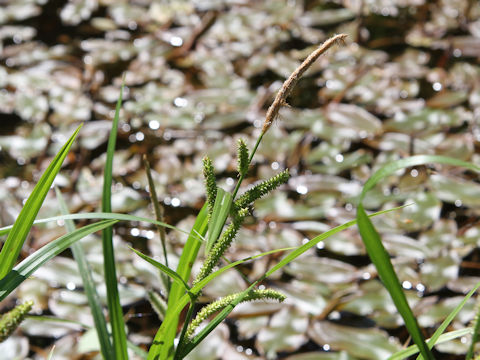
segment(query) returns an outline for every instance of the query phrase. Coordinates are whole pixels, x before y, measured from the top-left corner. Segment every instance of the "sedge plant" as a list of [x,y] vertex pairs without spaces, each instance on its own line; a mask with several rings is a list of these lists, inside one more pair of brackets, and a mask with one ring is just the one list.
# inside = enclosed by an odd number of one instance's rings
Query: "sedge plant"
[[[441,324],[430,339],[426,341],[407,301],[389,256],[370,218],[399,208],[390,209],[367,215],[362,204],[365,195],[383,178],[400,169],[428,163],[437,163],[463,167],[479,173],[480,168],[470,163],[442,156],[420,155],[389,163],[374,173],[364,186],[359,201],[356,219],[336,227],[295,248],[277,249],[237,261],[216,269],[256,200],[264,196],[288,181],[289,175],[286,170],[240,194],[241,186],[263,137],[273,123],[291,91],[302,75],[320,55],[346,36],[342,34],[330,38],[309,56],[287,79],[268,110],[262,130],[253,148],[249,150],[244,140],[238,140],[238,180],[232,194],[216,185],[214,168],[211,159],[205,157],[203,163],[206,192],[206,202],[197,217],[181,255],[176,271],[168,268],[164,228],[182,231],[163,222],[163,215],[157,201],[153,181],[148,180],[157,220],[111,212],[112,165],[122,97],[121,91],[117,105],[108,145],[101,213],[69,214],[60,192],[56,191],[63,215],[35,221],[36,216],[80,128],[78,128],[56,156],[39,181],[13,225],[0,229],[0,235],[8,234],[0,254],[0,302],[48,260],[70,247],[78,264],[92,313],[103,359],[128,359],[127,346],[142,358],[164,360],[182,359],[187,355],[226,318],[240,302],[268,299],[283,301],[285,296],[276,290],[256,288],[262,281],[300,256],[324,239],[349,227],[357,224],[368,254],[376,267],[381,280],[390,294],[415,344],[393,355],[390,359],[397,360],[419,353],[419,359],[433,359],[431,349],[437,343],[451,340],[467,334],[473,334],[466,360],[474,359],[475,344],[478,340],[480,324],[478,312],[471,326],[463,329],[445,333],[447,327],[480,285],[475,286]],[[127,341],[118,288],[111,227],[118,221],[139,221],[148,222],[159,227],[165,256],[163,264],[133,249],[136,254],[156,267],[167,277],[168,300],[166,306],[161,303],[163,320],[147,354]],[[281,260],[241,292],[228,295],[205,306],[194,316],[194,311],[203,288],[216,277],[241,264],[277,252],[288,252]],[[111,331],[107,328],[100,301],[81,247],[75,246],[76,241],[99,230],[103,231],[102,241],[104,252],[105,277]],[[15,265],[26,237],[34,224],[65,219],[68,233],[46,245]],[[0,318],[0,333],[3,339],[10,335],[29,311],[33,303],[28,301]],[[190,286],[191,270],[203,243],[205,250],[205,258],[198,273]],[[75,230],[73,219],[102,219]],[[181,311],[189,306],[181,331],[177,333]],[[211,319],[201,330],[198,326]],[[155,302],[157,297],[153,294],[149,297]],[[178,342],[175,347],[174,340],[178,335]],[[148,162],[144,162],[149,175]]]

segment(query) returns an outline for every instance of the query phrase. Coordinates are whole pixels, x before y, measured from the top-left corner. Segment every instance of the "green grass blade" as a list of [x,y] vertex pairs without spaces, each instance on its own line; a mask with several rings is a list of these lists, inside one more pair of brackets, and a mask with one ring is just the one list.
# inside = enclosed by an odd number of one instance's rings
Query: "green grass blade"
[[10,232],[6,240],[0,253],[0,279],[10,272],[14,266],[26,238],[33,224],[35,218],[56,176],[60,170],[64,160],[68,153],[76,137],[80,130],[82,125],[80,125],[61,149],[54,158],[43,174],[23,207]]
[[[110,336],[108,332],[105,318],[103,314],[101,301],[96,290],[96,286],[92,276],[91,270],[82,247],[77,241],[71,245],[72,254],[77,264],[82,281],[94,322],[99,342],[101,352],[104,359],[109,359],[114,357],[114,351],[111,343]],[[61,212],[64,214],[68,214],[68,209],[63,197],[59,189],[55,188],[56,193]],[[73,220],[65,220],[65,226],[70,233],[76,230]]]
[[361,203],[357,210],[357,219],[359,231],[371,260],[377,269],[379,276],[390,295],[398,311],[404,320],[406,327],[414,342],[416,343],[424,357],[429,360],[434,360],[433,355],[427,345],[419,327],[415,317],[408,303],[399,280],[395,272],[389,256],[382,243],[379,235],[364,210]]
[[[158,221],[153,219],[135,216],[133,215],[117,213],[91,212],[93,213],[81,213],[57,216],[41,219],[35,220],[33,224],[38,224],[61,220],[70,220],[93,219],[112,219],[122,221],[134,221],[145,222],[164,227],[187,234],[189,234],[189,232],[163,222]],[[7,234],[11,231],[13,225],[0,228],[0,236]],[[198,239],[202,240],[204,239],[195,234],[192,236],[197,236]]]
[[169,268],[161,263],[142,253],[133,248],[130,247],[130,249],[143,259],[159,269],[161,271],[170,277],[175,281],[180,283],[184,288],[184,290],[189,290],[190,288],[187,283],[183,280],[181,276],[174,271]]
[[[466,328],[457,330],[449,332],[443,334],[437,339],[436,344],[444,343],[473,333],[473,330],[470,326]],[[387,360],[401,360],[406,359],[411,356],[417,354],[419,351],[417,345],[412,345],[407,348],[396,353],[389,357]]]
[[[183,295],[171,309],[169,312],[170,314],[174,314],[175,316],[166,317],[157,333],[156,338],[161,339],[164,335],[167,329],[170,329],[173,325],[171,324],[176,324],[175,318],[178,317],[183,308],[187,305],[191,299],[191,297],[196,295],[211,281],[226,271],[236,266],[245,262],[271,254],[275,253],[280,252],[291,250],[297,248],[283,248],[279,249],[273,250],[245,258],[231,263],[208,275],[208,276],[197,283],[190,289],[190,295]],[[152,354],[152,359],[160,359],[159,354]]]
[[475,350],[475,345],[478,343],[480,334],[480,309],[477,305],[477,312],[475,316],[475,319],[473,329],[473,334],[469,348],[466,356],[466,360],[470,360],[473,359]]
[[107,227],[111,226],[117,222],[116,220],[105,220],[85,226],[61,237],[47,244],[29,256],[20,263],[3,278],[0,281],[0,302],[20,284],[37,270],[41,266],[46,262],[66,249],[74,243],[84,237],[97,231],[102,230]]
[[[102,235],[102,242],[104,262],[105,281],[107,292],[107,301],[112,331],[114,352],[116,360],[128,360],[127,341],[122,309],[120,303],[113,245],[113,229],[110,227],[103,230]],[[107,154],[104,172],[104,180],[102,196],[102,212],[111,212],[112,171],[118,127],[119,117],[122,101],[124,84],[123,82],[120,91],[120,95],[116,105],[116,109],[109,137],[107,148]]]
[[218,239],[224,225],[229,214],[232,203],[232,195],[221,188],[219,186],[217,189],[217,193],[210,221],[208,228],[208,232],[207,241],[205,248],[205,256],[209,253],[217,239]]
[[362,202],[367,192],[377,184],[380,180],[398,170],[408,167],[423,165],[429,163],[438,163],[465,167],[471,170],[479,172],[480,168],[472,164],[456,159],[442,156],[430,155],[419,155],[392,162],[384,166],[371,176],[364,186],[361,195],[357,213],[358,227],[369,256],[376,267],[380,278],[389,292],[399,312],[402,316],[408,331],[419,348],[422,355],[425,359],[434,360],[432,353],[427,345],[415,318],[408,304],[401,285],[391,263],[390,258],[383,245],[380,237],[364,210]]
[[[219,324],[223,321],[234,308],[238,304],[247,296],[250,291],[262,281],[275,272],[297,258],[311,248],[316,245],[321,241],[357,223],[357,220],[352,220],[348,222],[331,229],[330,230],[315,237],[305,244],[297,248],[283,258],[280,262],[275,265],[262,276],[254,282],[231,303],[225,308],[204,328],[192,340],[184,349],[181,349],[182,355],[180,358],[185,356],[192,350]],[[382,211],[369,215],[371,217],[397,210],[406,206],[402,206]],[[194,295],[197,290],[195,285],[190,290]],[[180,300],[189,302],[187,298]],[[196,284],[200,285],[201,283]]]
[[[477,291],[480,286],[480,281],[462,300],[448,316],[436,330],[432,336],[427,342],[428,346],[431,350],[437,342],[440,337],[450,324],[464,306],[470,297]],[[418,355],[417,360],[423,359],[422,355]],[[466,359],[468,360],[468,354]]]
[[[183,294],[183,287],[174,281],[171,288],[168,300],[167,312],[164,320],[155,337],[148,354],[148,360],[165,360],[173,358],[173,344],[176,334],[176,329],[178,324],[180,312],[170,310],[175,309],[179,301]],[[208,207],[205,203],[198,215],[182,252],[177,269],[177,273],[186,283],[189,279],[191,270],[199,251],[202,241],[198,238],[205,236],[208,224]],[[163,324],[169,324],[167,327]]]

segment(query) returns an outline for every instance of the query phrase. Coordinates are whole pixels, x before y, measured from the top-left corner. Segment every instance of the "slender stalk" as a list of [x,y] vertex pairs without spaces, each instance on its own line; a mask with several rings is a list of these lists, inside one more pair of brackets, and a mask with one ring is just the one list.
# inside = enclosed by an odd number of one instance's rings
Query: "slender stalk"
[[[281,88],[278,92],[273,102],[268,109],[262,130],[254,146],[249,159],[249,164],[251,164],[252,160],[263,137],[278,116],[281,107],[286,104],[286,99],[304,73],[312,66],[314,62],[332,46],[337,43],[342,41],[348,36],[345,34],[339,34],[330,38],[308,56],[302,63],[288,78],[283,84]],[[233,192],[233,200],[237,194],[245,175],[241,174],[239,179]]]
[[[329,39],[307,57],[302,63],[289,77],[284,83],[282,87],[277,94],[273,102],[267,111],[266,118],[259,136],[248,159],[248,165],[250,165],[263,137],[270,127],[278,115],[280,108],[286,103],[286,99],[301,77],[310,66],[317,60],[319,56],[326,52],[330,47],[339,41],[341,41],[348,35],[344,34],[338,34]],[[198,342],[194,345],[186,344],[187,351],[180,349],[184,342],[184,332],[191,318],[187,316],[184,325],[180,339],[179,345],[176,350],[175,359],[181,359],[198,344]],[[247,173],[242,171],[232,194],[234,200]],[[243,299],[250,290],[264,278],[251,284],[239,299]],[[193,298],[189,310],[189,315],[196,303]],[[232,309],[238,303],[233,303]],[[200,341],[204,338],[202,337],[198,341]],[[228,313],[228,310],[223,310]]]
[[[143,155],[143,161],[146,171],[149,187],[151,200],[155,215],[157,221],[164,222],[164,213],[163,209],[159,203],[157,194],[153,179],[151,172],[151,168],[149,163],[145,154]],[[166,246],[166,235],[165,228],[161,226],[157,225],[157,230],[158,230],[162,246],[164,257],[165,266],[169,267]],[[167,275],[166,279],[167,283],[167,295],[170,290],[171,284],[171,279]],[[163,274],[162,272],[162,276],[165,277]]]

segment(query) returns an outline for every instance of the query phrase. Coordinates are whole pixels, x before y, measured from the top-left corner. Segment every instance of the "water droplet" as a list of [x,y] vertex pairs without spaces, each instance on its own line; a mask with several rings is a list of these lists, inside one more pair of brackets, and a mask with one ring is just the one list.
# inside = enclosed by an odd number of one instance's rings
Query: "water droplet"
[[160,123],[156,120],[151,120],[149,123],[149,125],[150,129],[155,130],[159,129],[160,125]]
[[324,351],[329,351],[331,348],[329,344],[324,344],[322,348],[323,348]]
[[456,207],[461,207],[462,205],[462,201],[460,199],[456,199],[454,203]]
[[442,84],[438,82],[434,82],[436,83],[433,83],[432,87],[434,91],[440,91],[442,88]]
[[260,291],[261,290],[265,290],[266,289],[265,285],[261,284],[263,285],[261,285],[258,287]]
[[243,346],[240,345],[236,347],[237,352],[241,352],[240,353],[244,351],[244,350]]
[[416,169],[412,169],[410,173],[411,176],[414,177],[414,178],[418,176],[418,171]]
[[92,56],[88,55],[87,55],[85,56],[84,56],[83,60],[85,64],[89,65],[93,63],[93,59]]
[[251,348],[247,348],[245,351],[245,353],[248,357],[249,356],[253,354],[253,350]]
[[66,287],[67,289],[72,291],[76,289],[76,287],[75,283],[71,282],[68,282],[66,285]]
[[459,49],[457,48],[453,50],[453,55],[454,57],[458,57],[462,56],[462,51]]
[[426,288],[422,283],[418,283],[415,287],[417,291],[422,292],[424,292]]
[[134,21],[129,21],[128,26],[129,29],[132,30],[136,30],[137,28],[137,23]]
[[65,225],[65,221],[62,219],[60,219],[56,221],[57,225],[61,227]]
[[412,289],[412,285],[411,282],[407,281],[403,281],[402,283],[402,287],[407,290],[408,290]]
[[344,158],[345,157],[341,154],[337,154],[335,157],[335,160],[340,163],[343,162]]
[[366,272],[362,274],[362,279],[367,280],[369,280],[371,278],[371,274],[368,272]]
[[275,161],[276,162],[272,162],[271,167],[273,170],[278,170],[279,168],[279,163]]
[[164,140],[168,141],[171,140],[172,136],[172,135],[169,131],[165,131],[163,135]]
[[171,198],[169,197],[165,197],[164,202],[166,205],[170,205],[171,203]]
[[179,47],[183,45],[183,39],[181,37],[177,36],[172,36],[169,41],[172,46]]
[[19,44],[21,43],[23,39],[20,35],[16,34],[13,37],[13,41],[15,44]]
[[25,159],[22,157],[18,157],[17,160],[17,164],[20,165],[24,165],[25,163]]
[[269,228],[271,229],[275,229],[277,225],[275,221],[270,221],[268,224]]
[[318,242],[320,243],[317,243],[316,248],[322,250],[320,249],[324,249],[325,245],[326,244],[322,241]]
[[331,320],[339,320],[341,317],[340,312],[336,311],[332,311],[329,315],[328,318]]
[[133,143],[136,142],[136,136],[134,134],[130,134],[128,138],[129,142]]
[[234,183],[234,179],[230,177],[229,176],[226,180],[226,184],[229,186],[232,186]]
[[180,206],[181,202],[179,198],[175,197],[176,198],[172,198],[171,203],[171,204],[173,207],[177,207]]
[[132,187],[135,189],[137,189],[137,190],[141,188],[141,186],[140,182],[136,181],[132,183]]
[[174,99],[174,105],[178,107],[184,107],[188,105],[188,100],[184,98],[180,97],[178,97]]
[[308,188],[304,185],[298,185],[296,189],[297,193],[298,193],[303,195],[308,193]]
[[205,114],[201,112],[194,114],[194,120],[196,123],[200,123],[204,120],[205,116]]
[[135,236],[135,237],[140,235],[140,230],[137,228],[133,228],[130,230],[130,234],[133,236]]
[[353,205],[351,203],[347,203],[346,205],[345,203],[345,207],[346,211],[352,211],[353,209]]
[[303,238],[302,241],[302,245],[306,244],[307,242],[308,244],[309,239],[307,238]]
[[146,230],[145,236],[146,238],[151,240],[152,239],[154,238],[154,233],[155,235],[154,231],[150,230],[148,230],[147,232]]

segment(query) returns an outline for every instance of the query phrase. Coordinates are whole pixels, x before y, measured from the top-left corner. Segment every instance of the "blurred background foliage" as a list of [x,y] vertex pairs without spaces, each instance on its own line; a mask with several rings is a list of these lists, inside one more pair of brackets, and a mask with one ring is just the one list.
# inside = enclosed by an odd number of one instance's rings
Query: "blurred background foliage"
[[[227,257],[233,261],[263,251],[301,244],[321,232],[354,218],[356,201],[364,181],[387,161],[415,154],[445,155],[480,164],[480,2],[473,0],[278,0],[274,1],[224,0],[0,0],[0,225],[10,225],[48,162],[80,121],[86,123],[57,181],[73,213],[99,210],[106,143],[123,74],[126,85],[114,170],[113,210],[153,218],[141,155],[146,154],[152,165],[155,184],[169,223],[188,230],[204,200],[201,160],[206,153],[213,159],[221,186],[231,190],[235,181],[235,143],[242,136],[252,146],[261,129],[266,109],[283,81],[317,45],[334,33],[348,33],[347,42],[324,55],[298,84],[280,117],[264,139],[246,183],[253,183],[288,167],[293,175],[288,185],[256,204],[252,217]],[[292,359],[385,359],[409,340],[398,314],[369,261],[355,227],[330,238],[266,282],[289,297],[284,304],[259,303],[242,305],[188,358],[193,359]],[[400,172],[375,188],[366,199],[367,209],[374,210],[413,203],[404,209],[375,219],[418,320],[427,337],[480,278],[480,185],[476,175],[458,168],[423,166]],[[3,313],[18,299],[34,299],[34,313],[52,318],[29,318],[15,335],[0,345],[0,359],[43,358],[55,344],[54,359],[92,359],[98,346],[91,331],[84,331],[93,324],[76,265],[68,252],[45,265],[0,306]],[[120,293],[131,341],[147,348],[161,320],[148,301],[150,290],[162,295],[163,285],[156,270],[127,249],[127,244],[161,258],[162,250],[156,229],[144,223],[122,223],[116,227],[116,250],[121,284]],[[205,289],[204,301],[244,289],[246,281],[236,272],[229,272]],[[24,256],[65,232],[61,223],[35,227],[24,251]],[[82,241],[100,290],[103,297],[101,242],[97,235]],[[438,359],[461,359],[469,343],[464,338],[435,347]],[[276,254],[241,267],[241,272],[253,280],[278,260]],[[175,267],[186,237],[171,230],[168,234],[169,264]],[[471,299],[449,330],[465,327],[473,317],[475,299]],[[54,194],[46,199],[40,218],[60,214]]]

